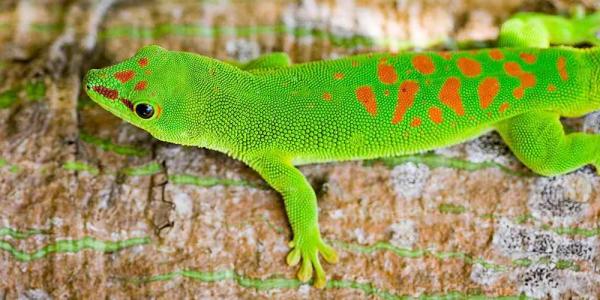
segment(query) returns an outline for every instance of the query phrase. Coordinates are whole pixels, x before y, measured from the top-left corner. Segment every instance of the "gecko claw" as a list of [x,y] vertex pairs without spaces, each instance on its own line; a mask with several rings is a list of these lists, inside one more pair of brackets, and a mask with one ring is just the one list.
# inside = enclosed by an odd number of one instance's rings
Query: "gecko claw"
[[318,228],[314,233],[306,235],[296,236],[293,241],[288,244],[293,248],[287,256],[286,260],[288,265],[291,266],[297,265],[301,259],[300,268],[297,274],[297,277],[300,281],[305,282],[309,281],[313,275],[313,269],[315,274],[313,285],[317,288],[324,288],[327,282],[326,274],[320,262],[319,255],[320,253],[328,263],[336,263],[338,260],[338,256],[335,250],[321,240]]

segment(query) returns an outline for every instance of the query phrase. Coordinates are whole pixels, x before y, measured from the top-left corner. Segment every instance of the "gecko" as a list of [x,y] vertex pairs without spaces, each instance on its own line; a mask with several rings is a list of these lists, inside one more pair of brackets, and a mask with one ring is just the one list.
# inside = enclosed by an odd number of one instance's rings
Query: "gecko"
[[147,131],[158,140],[220,151],[242,161],[257,172],[275,190],[281,194],[293,235],[286,261],[289,266],[299,265],[297,276],[303,283],[312,279],[316,287],[326,286],[326,275],[319,257],[330,263],[338,262],[337,252],[323,240],[319,229],[316,193],[296,166],[316,163],[377,158],[417,153],[464,142],[492,130],[497,131],[516,157],[535,173],[546,176],[564,174],[588,164],[600,167],[600,135],[580,132],[565,133],[559,117],[578,117],[600,108],[600,48],[580,49],[552,44],[575,44],[586,40],[598,45],[599,15],[573,19],[535,14],[520,14],[504,24],[500,33],[500,48],[454,51],[435,51],[361,54],[337,59],[293,64],[285,53],[265,54],[246,64],[230,63],[193,53],[167,50],[157,45],[142,46],[135,55],[115,65],[88,71],[84,79],[84,90],[98,105],[120,118]]

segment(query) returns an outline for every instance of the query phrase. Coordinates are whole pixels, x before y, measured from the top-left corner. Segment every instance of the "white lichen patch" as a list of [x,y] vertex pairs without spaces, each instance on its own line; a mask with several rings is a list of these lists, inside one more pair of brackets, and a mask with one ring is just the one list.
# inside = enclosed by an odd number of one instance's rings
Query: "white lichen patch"
[[518,291],[530,297],[539,298],[564,299],[565,293],[569,292],[572,297],[577,296],[576,299],[596,299],[599,291],[598,281],[600,283],[600,276],[592,272],[577,272],[569,270],[562,270],[556,269],[554,265],[543,265],[535,264],[515,274],[518,287]]
[[569,224],[581,219],[584,215],[586,210],[590,207],[589,201],[595,185],[597,181],[596,177],[587,169],[580,170],[563,176],[549,177],[541,177],[535,180],[531,187],[528,202],[528,206],[533,216],[544,221],[550,221],[561,224]]
[[175,210],[178,216],[180,216],[184,218],[187,218],[191,216],[193,212],[193,202],[189,195],[186,193],[173,193],[173,197],[172,200],[175,206]]
[[417,198],[421,195],[424,188],[430,175],[430,170],[428,166],[423,164],[417,164],[410,162],[408,163],[396,166],[390,173],[390,183],[394,191],[399,197],[411,200]]
[[465,148],[468,160],[474,162],[478,162],[493,161],[505,165],[514,160],[512,155],[509,149],[496,132],[490,132],[466,143]]
[[260,52],[260,48],[259,44],[255,41],[248,40],[244,39],[236,39],[227,41],[226,46],[226,52],[228,56],[237,61],[244,62],[248,61],[255,58],[259,56]]
[[593,133],[600,133],[600,111],[596,111],[585,116],[583,126],[583,131]]
[[45,290],[39,289],[29,289],[19,294],[18,299],[21,300],[49,300],[53,298],[48,294]]
[[594,237],[583,239],[571,239],[557,234],[553,232],[529,228],[525,226],[513,224],[507,219],[502,219],[497,226],[495,232],[493,239],[493,245],[499,250],[507,256],[513,259],[524,259],[537,260],[541,258],[550,258],[551,261],[566,260],[576,260],[591,261],[597,252],[598,244],[597,239]]
[[480,285],[489,286],[493,285],[500,279],[504,276],[506,272],[498,270],[491,268],[486,268],[482,265],[476,262],[472,267],[470,278],[472,281]]
[[418,232],[415,227],[415,222],[411,220],[401,220],[400,222],[392,224],[388,227],[388,231],[390,232],[391,236],[388,241],[393,245],[397,247],[406,248],[412,248],[418,239]]

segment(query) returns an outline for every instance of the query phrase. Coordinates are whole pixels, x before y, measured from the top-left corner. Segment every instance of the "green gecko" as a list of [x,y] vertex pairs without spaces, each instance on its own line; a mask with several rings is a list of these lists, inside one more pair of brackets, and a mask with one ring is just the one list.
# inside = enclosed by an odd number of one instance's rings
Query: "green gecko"
[[[599,86],[600,66],[600,48],[580,49],[561,47],[543,49],[550,43],[575,41],[559,38],[565,35],[564,23],[578,23],[583,21],[558,18],[562,23],[545,22],[546,16],[538,15],[504,26],[501,33],[501,44],[514,47],[450,52],[410,52],[357,55],[339,59],[291,65],[288,56],[282,53],[268,54],[246,64],[226,63],[197,54],[165,50],[158,46],[144,46],[132,57],[116,65],[88,72],[85,78],[85,92],[102,107],[163,141],[208,148],[223,152],[244,162],[259,173],[282,196],[293,233],[287,263],[292,266],[301,263],[297,278],[307,282],[315,274],[314,286],[323,287],[327,279],[318,255],[333,264],[339,259],[335,250],[324,242],[320,235],[316,195],[307,180],[295,166],[313,163],[374,158],[415,153],[463,142],[491,130],[497,130],[518,159],[541,176],[562,174],[588,164],[600,167],[600,135],[577,133],[565,134],[559,117],[577,117],[600,108]],[[545,39],[529,39],[519,22],[535,22],[545,33]],[[599,22],[591,22],[585,27],[568,27],[576,31],[597,29]]]

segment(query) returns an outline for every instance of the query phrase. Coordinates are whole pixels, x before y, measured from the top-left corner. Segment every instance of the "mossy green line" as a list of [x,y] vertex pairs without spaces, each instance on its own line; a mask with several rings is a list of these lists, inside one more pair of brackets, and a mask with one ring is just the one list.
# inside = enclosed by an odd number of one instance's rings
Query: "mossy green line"
[[[208,272],[193,270],[182,270],[145,277],[135,278],[128,281],[140,284],[144,283],[173,280],[177,277],[183,277],[202,282],[218,282],[228,280],[232,281],[241,286],[247,288],[252,288],[258,290],[289,289],[295,289],[305,284],[296,279],[272,277],[263,279],[248,277],[231,270]],[[484,295],[473,295],[454,291],[443,294],[426,295],[424,294],[418,296],[398,295],[386,290],[376,287],[372,282],[359,282],[348,280],[329,280],[324,289],[349,289],[360,290],[367,296],[375,296],[382,299],[389,300],[397,300],[420,299],[424,300],[477,299],[491,299],[504,300],[531,299],[523,295],[517,296],[508,296],[492,297]]]
[[123,168],[120,172],[126,175],[131,176],[147,176],[154,175],[160,173],[162,169],[160,165],[156,162],[150,162],[150,163],[143,165],[140,166]]
[[595,236],[600,235],[600,227],[588,229],[584,228],[572,227],[558,227],[556,228],[552,228],[552,231],[556,232],[557,234],[564,235],[578,235],[586,237],[591,237]]
[[71,171],[77,171],[79,172],[84,171],[89,173],[93,175],[98,175],[100,170],[96,167],[88,164],[84,162],[76,161],[70,161],[63,164],[63,169]]
[[466,212],[467,208],[461,205],[454,204],[450,203],[441,203],[438,207],[438,211],[442,213],[456,214],[460,214]]
[[46,86],[44,82],[36,80],[32,80],[25,83],[25,84],[14,86],[10,89],[0,93],[0,109],[4,109],[9,108],[19,101],[20,96],[26,100],[31,101],[38,101],[44,98],[46,94]]
[[243,180],[225,179],[210,177],[202,177],[186,174],[175,174],[168,177],[170,183],[181,185],[193,185],[201,187],[226,186],[237,186],[258,188],[260,186]]
[[25,90],[25,95],[29,101],[38,101],[44,98],[46,94],[46,86],[44,82],[42,81],[28,81],[23,87],[24,92]]
[[94,145],[105,151],[108,151],[123,155],[131,156],[135,156],[139,157],[148,155],[149,151],[145,149],[138,148],[131,146],[125,146],[116,144],[110,141],[110,139],[104,139],[82,132],[80,135],[80,139],[86,143]]
[[17,91],[13,89],[0,93],[0,109],[3,109],[11,107],[16,102],[18,98],[17,95]]
[[17,260],[25,262],[40,259],[52,253],[75,253],[85,249],[90,249],[102,252],[113,252],[139,245],[144,245],[150,243],[150,239],[146,237],[138,238],[133,238],[120,241],[104,241],[89,237],[83,237],[85,238],[74,240],[61,240],[51,244],[47,245],[40,249],[32,252],[26,252],[18,250],[16,248],[6,241],[0,240],[0,250],[4,250],[13,256]]
[[390,168],[409,162],[424,164],[432,168],[445,167],[470,171],[474,171],[492,168],[496,168],[510,175],[525,177],[535,176],[531,173],[515,171],[498,163],[489,161],[483,162],[473,162],[461,159],[448,157],[431,153],[425,153],[423,154],[383,158],[374,160],[368,160],[363,163],[366,165],[372,165],[378,162],[380,162]]
[[8,167],[9,171],[16,174],[17,172],[18,174],[21,170],[19,166],[17,165],[10,164],[8,161],[2,158],[0,158],[0,169],[7,167]]
[[428,256],[440,259],[459,259],[469,264],[481,264],[484,268],[498,271],[505,271],[510,268],[507,266],[501,265],[488,262],[480,258],[474,258],[469,254],[462,252],[438,252],[426,249],[412,249],[396,247],[387,242],[378,242],[369,246],[354,244],[338,241],[330,241],[334,244],[345,250],[361,253],[369,254],[375,252],[384,250],[386,251],[390,251],[400,257],[409,258],[420,258]]
[[35,235],[44,235],[48,234],[48,231],[39,229],[29,229],[22,231],[7,227],[3,227],[5,228],[0,228],[0,237],[5,236],[9,236],[14,239],[25,239]]

